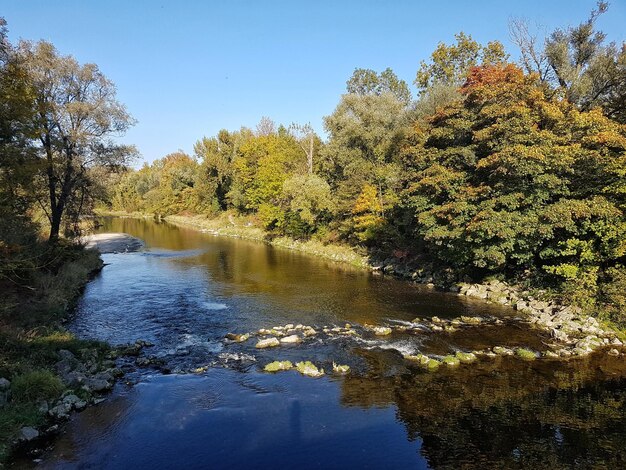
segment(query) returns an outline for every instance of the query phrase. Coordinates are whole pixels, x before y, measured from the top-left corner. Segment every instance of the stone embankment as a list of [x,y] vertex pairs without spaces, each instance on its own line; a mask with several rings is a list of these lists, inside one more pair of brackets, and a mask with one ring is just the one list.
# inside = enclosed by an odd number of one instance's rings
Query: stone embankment
[[563,346],[556,351],[557,357],[584,356],[601,347],[608,347],[609,354],[618,355],[622,344],[623,333],[600,323],[597,319],[583,312],[580,308],[561,304],[557,302],[538,299],[530,292],[497,280],[492,280],[483,284],[473,283],[454,283],[449,273],[435,273],[419,269],[413,269],[405,263],[398,263],[391,258],[380,263],[374,263],[371,267],[372,271],[407,279],[432,287],[439,286],[447,286],[447,290],[460,295],[510,307],[516,310],[521,318],[535,328],[549,332],[555,343]]

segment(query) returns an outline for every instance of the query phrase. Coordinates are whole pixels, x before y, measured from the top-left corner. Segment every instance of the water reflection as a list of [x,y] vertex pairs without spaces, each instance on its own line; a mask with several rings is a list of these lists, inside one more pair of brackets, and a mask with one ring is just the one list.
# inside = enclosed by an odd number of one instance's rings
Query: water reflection
[[[147,252],[105,255],[108,266],[87,288],[71,328],[82,336],[125,342],[143,338],[156,343],[149,353],[162,357],[175,370],[188,370],[205,365],[223,353],[253,355],[257,361],[227,363],[225,368],[209,368],[205,375],[146,376],[136,387],[118,386],[112,400],[79,414],[44,462],[44,468],[482,468],[569,468],[624,467],[626,434],[626,368],[622,359],[600,354],[582,360],[525,362],[512,357],[483,359],[475,364],[428,374],[401,356],[402,349],[443,355],[455,349],[480,349],[494,344],[525,345],[540,350],[547,338],[516,323],[460,330],[455,333],[422,335],[394,334],[387,338],[337,339],[272,350],[255,351],[253,341],[225,347],[221,340],[227,331],[248,331],[284,323],[335,324],[409,320],[416,316],[513,315],[512,310],[474,302],[257,243],[219,238],[150,221],[108,218],[102,231],[126,232],[146,240]],[[345,377],[303,378],[293,371],[274,375],[259,373],[259,366],[276,359],[311,360],[329,369],[333,360],[351,365],[353,372]]]
[[429,373],[399,370],[389,375],[390,365],[402,361],[396,354],[378,351],[360,351],[370,366],[370,372],[364,375],[346,377],[342,385],[342,401],[344,405],[362,408],[395,406],[398,410],[397,419],[406,426],[408,440],[422,439],[421,453],[433,468],[594,468],[612,464],[621,468],[626,460],[626,448],[623,443],[626,435],[626,371],[622,360],[599,354],[587,359],[568,362],[547,362],[521,363],[513,358],[501,358],[482,362],[472,367]]

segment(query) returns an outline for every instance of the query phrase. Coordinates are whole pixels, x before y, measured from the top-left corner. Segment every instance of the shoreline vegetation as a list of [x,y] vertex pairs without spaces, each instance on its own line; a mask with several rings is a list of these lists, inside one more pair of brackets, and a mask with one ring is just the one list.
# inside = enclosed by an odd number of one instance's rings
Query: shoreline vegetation
[[[105,368],[109,347],[103,343],[78,339],[63,327],[87,283],[102,269],[103,264],[97,251],[83,249],[82,245],[64,244],[63,248],[56,246],[49,255],[55,261],[55,265],[39,271],[32,277],[28,285],[16,286],[3,285],[2,311],[0,317],[0,467],[6,462],[13,450],[41,442],[58,431],[58,421],[64,419],[72,409],[81,409],[97,399],[97,393],[110,389],[113,381],[105,380],[106,386],[98,379],[109,379],[101,374]],[[84,376],[70,373],[78,369],[85,370]],[[25,288],[29,294],[22,293]]]

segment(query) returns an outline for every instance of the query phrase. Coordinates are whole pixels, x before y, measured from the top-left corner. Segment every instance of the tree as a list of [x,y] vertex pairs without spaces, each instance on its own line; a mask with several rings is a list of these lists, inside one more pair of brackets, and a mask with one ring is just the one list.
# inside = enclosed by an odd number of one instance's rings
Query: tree
[[114,143],[112,139],[127,130],[135,122],[116,98],[115,86],[100,71],[95,64],[80,65],[72,56],[61,56],[49,42],[36,43],[22,42],[19,47],[19,55],[25,66],[29,80],[35,91],[35,103],[36,115],[34,124],[39,153],[43,169],[42,179],[45,183],[45,198],[39,193],[39,203],[49,219],[50,225],[49,242],[58,241],[61,224],[67,208],[72,204],[75,208],[75,213],[79,215],[84,211],[80,201],[90,197],[90,179],[88,169],[95,166],[115,167],[127,164],[136,153],[135,148]]
[[34,113],[34,94],[27,78],[26,70],[6,36],[7,32],[5,19],[0,18],[0,240],[10,245],[28,234],[33,235],[34,230],[28,213],[33,201],[32,196],[34,179],[37,169],[31,140],[33,128],[32,124]]
[[418,118],[425,118],[434,114],[441,108],[461,99],[459,89],[463,84],[471,67],[478,65],[503,64],[508,58],[503,45],[497,41],[490,42],[485,46],[481,45],[470,36],[461,32],[455,35],[456,44],[447,45],[441,41],[431,55],[430,64],[422,60],[414,82],[420,91],[415,111]]
[[425,241],[427,248],[433,256],[458,269],[490,273],[522,272],[528,270],[539,277],[545,276],[555,284],[562,284],[572,300],[581,304],[592,295],[602,269],[619,261],[626,253],[626,231],[624,177],[626,173],[626,129],[607,118],[598,110],[581,111],[566,100],[550,95],[535,75],[526,75],[515,65],[479,67],[471,69],[462,91],[464,99],[433,116],[427,127],[415,126],[408,161],[412,172],[403,198],[412,202],[417,223],[417,237]]
[[524,20],[515,20],[510,25],[511,33],[520,50],[522,63],[528,73],[538,73],[541,80],[553,89],[561,93],[568,100],[582,110],[589,110],[595,107],[601,107],[606,115],[623,123],[626,121],[626,42],[619,46],[614,43],[605,44],[606,36],[603,32],[595,30],[596,20],[608,11],[608,2],[599,1],[586,20],[576,26],[565,29],[556,29],[542,43],[532,34]]
[[430,63],[422,61],[415,80],[416,85],[423,93],[435,84],[443,84],[458,87],[462,85],[470,69],[477,65],[490,65],[501,64],[507,61],[508,57],[502,44],[497,41],[489,42],[486,46],[482,46],[470,36],[462,32],[455,34],[456,44],[450,45],[440,42],[432,54]]
[[273,120],[266,116],[263,116],[260,120],[256,127],[256,134],[259,136],[268,136],[276,133],[276,126]]
[[364,185],[368,183],[377,188],[377,192],[383,212],[395,201],[400,169],[399,164],[399,151],[405,138],[407,112],[405,104],[390,93],[362,95],[351,93],[342,96],[340,103],[332,114],[324,118],[325,126],[331,137],[324,149],[321,165],[322,172],[335,191],[339,204],[339,211],[346,217],[351,217],[353,204]]
[[309,175],[295,175],[284,181],[282,193],[286,224],[283,229],[288,235],[300,237],[308,235],[318,229],[325,219],[329,218],[336,207],[332,199],[330,185],[317,175],[307,174]]
[[304,125],[294,123],[289,126],[288,131],[298,143],[306,155],[307,161],[307,171],[309,175],[313,174],[314,168],[314,159],[315,149],[321,147],[321,141],[314,131],[312,126],[308,123]]
[[379,74],[373,70],[369,69],[356,68],[351,77],[346,84],[348,93],[364,96],[367,95],[375,95],[379,96],[385,93],[390,93],[399,101],[407,105],[411,102],[412,97],[410,91],[406,82],[398,78],[391,68],[388,68]]

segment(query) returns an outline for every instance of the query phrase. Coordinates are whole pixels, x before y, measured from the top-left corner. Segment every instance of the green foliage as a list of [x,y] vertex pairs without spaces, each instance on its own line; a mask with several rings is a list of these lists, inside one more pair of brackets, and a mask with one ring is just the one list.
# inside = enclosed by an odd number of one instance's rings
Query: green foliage
[[53,400],[59,397],[64,388],[60,379],[50,371],[46,370],[37,370],[21,375],[15,377],[12,382],[12,399],[19,402],[35,402],[39,400]]
[[460,86],[465,79],[470,69],[477,65],[490,65],[501,64],[507,61],[508,55],[505,51],[503,45],[497,41],[490,42],[484,47],[463,32],[455,34],[456,44],[450,45],[440,42],[432,54],[430,63],[422,61],[415,80],[416,86],[423,92],[438,83],[442,84]]
[[399,101],[406,105],[411,102],[411,94],[406,82],[398,78],[389,67],[379,74],[370,69],[366,69],[356,68],[351,77],[347,82],[347,90],[349,94],[366,95],[381,95],[385,93],[391,94]]
[[[547,273],[554,283],[562,283],[571,300],[588,308],[594,295],[597,269],[609,261],[618,259],[625,254],[624,238],[626,234],[622,189],[625,166],[626,133],[623,127],[609,120],[597,111],[581,112],[565,100],[549,96],[533,76],[526,76],[513,65],[472,68],[463,89],[464,100],[443,110],[431,118],[428,129],[416,128],[408,160],[414,172],[407,186],[406,194],[416,212],[417,235],[427,242],[428,248],[433,255],[461,270],[471,266],[487,272],[518,271],[528,270]],[[577,286],[576,291],[566,286]]]

